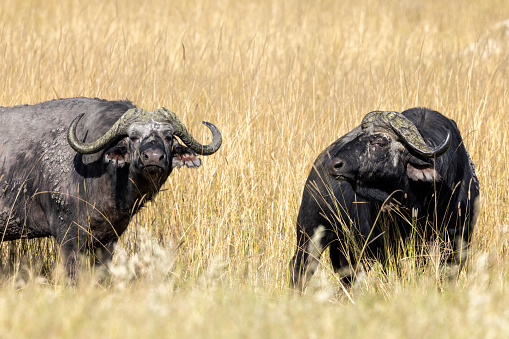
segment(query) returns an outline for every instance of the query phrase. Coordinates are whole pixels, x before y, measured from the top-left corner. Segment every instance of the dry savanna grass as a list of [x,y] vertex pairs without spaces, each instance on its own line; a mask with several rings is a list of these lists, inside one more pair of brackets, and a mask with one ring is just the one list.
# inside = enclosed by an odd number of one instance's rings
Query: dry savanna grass
[[[4,0],[0,5],[0,105],[30,104],[57,98],[81,96],[132,100],[137,106],[152,110],[164,106],[176,112],[198,139],[208,142],[210,134],[200,121],[210,121],[222,130],[224,143],[217,154],[203,158],[203,166],[196,170],[184,169],[174,172],[157,198],[132,220],[110,268],[110,284],[98,284],[93,272],[85,267],[78,286],[70,287],[62,277],[54,240],[35,240],[2,244],[1,264],[4,273],[0,283],[0,337],[218,337],[266,338],[377,337],[475,337],[498,338],[509,336],[508,258],[509,88],[509,22],[509,7],[505,0],[461,1],[372,1],[160,1],[34,1]],[[401,110],[420,105],[440,111],[456,121],[478,172],[483,200],[482,211],[473,240],[471,258],[456,287],[441,281],[440,267],[431,260],[423,268],[411,257],[403,258],[400,273],[374,265],[350,292],[344,293],[325,255],[304,296],[295,297],[288,291],[288,264],[295,247],[295,222],[306,177],[316,156],[330,143],[359,124],[365,113],[374,110]]]

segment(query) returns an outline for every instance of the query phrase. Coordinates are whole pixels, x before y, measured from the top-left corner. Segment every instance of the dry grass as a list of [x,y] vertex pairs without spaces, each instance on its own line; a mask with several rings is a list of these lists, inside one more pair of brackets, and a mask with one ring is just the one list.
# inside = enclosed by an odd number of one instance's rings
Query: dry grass
[[[139,106],[150,110],[163,106],[175,111],[200,141],[209,139],[208,131],[199,123],[205,119],[220,127],[225,142],[217,154],[205,158],[199,170],[183,169],[173,174],[158,198],[135,218],[121,241],[123,249],[116,258],[111,287],[93,285],[93,277],[71,289],[60,281],[58,269],[48,281],[37,277],[52,267],[58,256],[52,241],[31,241],[3,247],[2,261],[6,274],[0,289],[0,324],[6,337],[37,336],[42,332],[51,337],[129,336],[208,337],[410,337],[501,337],[509,335],[506,288],[509,265],[505,256],[508,249],[509,99],[509,29],[498,23],[509,18],[506,1],[326,1],[174,1],[170,4],[160,0],[132,1],[3,1],[0,7],[0,106],[31,103],[57,98],[83,96],[132,100]],[[402,276],[383,272],[376,265],[352,293],[353,304],[341,293],[325,259],[303,298],[292,298],[288,292],[288,263],[294,251],[294,225],[305,180],[316,154],[359,123],[364,114],[375,109],[400,110],[420,105],[437,110],[456,120],[478,172],[484,204],[473,243],[474,251],[468,272],[463,273],[457,287],[441,286],[433,264],[421,272],[409,264]],[[151,265],[150,258],[165,264]]]

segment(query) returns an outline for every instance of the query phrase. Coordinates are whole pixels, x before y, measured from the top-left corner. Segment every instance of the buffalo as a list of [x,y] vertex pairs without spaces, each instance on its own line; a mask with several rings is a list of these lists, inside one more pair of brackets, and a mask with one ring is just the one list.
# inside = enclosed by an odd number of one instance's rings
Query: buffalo
[[438,112],[424,108],[413,108],[400,113],[392,111],[377,111],[366,114],[359,126],[336,141],[321,153],[316,160],[306,182],[297,219],[297,247],[291,262],[290,284],[293,289],[302,291],[316,269],[321,253],[329,246],[332,266],[346,285],[351,284],[360,266],[360,260],[370,258],[387,263],[389,253],[396,253],[393,248],[413,235],[414,240],[439,243],[444,250],[444,261],[450,269],[448,276],[456,279],[467,257],[469,244],[479,213],[479,183],[475,173],[474,165],[465,147],[456,123]]
[[202,122],[212,131],[212,142],[204,146],[194,139],[174,113],[163,107],[152,112],[136,107],[129,101],[110,101],[92,98],[70,98],[54,100],[33,105],[24,105],[0,108],[0,209],[1,241],[25,238],[54,237],[59,244],[65,266],[69,276],[75,277],[79,254],[94,253],[95,262],[104,264],[110,260],[119,237],[126,229],[131,219],[146,202],[154,198],[174,168],[201,166],[201,160],[196,155],[211,155],[219,149],[222,141],[221,133],[215,126],[207,122]]

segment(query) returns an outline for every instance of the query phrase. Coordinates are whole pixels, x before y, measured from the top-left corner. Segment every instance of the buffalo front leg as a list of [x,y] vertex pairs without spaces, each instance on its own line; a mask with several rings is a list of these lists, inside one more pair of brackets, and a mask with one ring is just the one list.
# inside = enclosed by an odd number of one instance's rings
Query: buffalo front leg
[[94,261],[95,265],[101,268],[106,268],[111,261],[114,254],[115,247],[118,241],[118,238],[115,238],[95,246],[94,254],[95,256]]
[[90,243],[89,235],[89,231],[73,222],[67,227],[61,227],[56,233],[55,237],[60,246],[61,257],[68,277],[73,281],[75,281],[80,267],[82,263],[82,259]]
[[346,288],[351,287],[355,280],[358,271],[357,262],[354,258],[353,253],[349,253],[349,261],[345,256],[339,241],[336,241],[329,246],[330,252],[330,257],[333,268],[335,273],[339,276],[340,280]]
[[325,230],[324,226],[320,225],[314,230],[314,234],[310,236],[302,232],[298,235],[297,248],[295,253],[291,261],[290,275],[290,287],[296,291],[303,292],[307,282],[317,269],[322,251],[324,250],[323,239]]
[[73,281],[75,281],[79,270],[80,263],[80,259],[85,251],[86,243],[86,234],[84,240],[80,241],[79,237],[65,237],[64,241],[60,242],[60,249],[63,263],[68,277]]

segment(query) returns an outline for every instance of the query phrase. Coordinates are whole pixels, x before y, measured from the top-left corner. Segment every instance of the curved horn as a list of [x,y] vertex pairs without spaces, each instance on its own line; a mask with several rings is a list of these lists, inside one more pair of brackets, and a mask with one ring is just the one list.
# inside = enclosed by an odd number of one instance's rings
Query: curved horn
[[133,109],[130,109],[124,113],[104,135],[95,141],[90,143],[84,143],[78,140],[76,133],[76,129],[79,122],[85,113],[81,114],[75,118],[68,129],[67,138],[69,145],[77,152],[83,154],[90,154],[95,153],[105,148],[121,137],[127,135],[127,127],[134,121],[140,117],[147,114],[145,110],[137,108]]
[[400,113],[393,111],[375,111],[367,114],[362,121],[362,130],[381,128],[382,129],[389,129],[393,131],[414,151],[424,157],[430,158],[433,157],[438,157],[447,152],[451,142],[451,135],[450,131],[447,131],[447,136],[442,144],[434,148],[427,145],[417,128],[411,121]]
[[177,118],[176,114],[172,112],[165,108],[161,108],[156,111],[165,115],[168,120],[175,126],[174,135],[178,136],[184,144],[190,148],[198,154],[203,155],[210,155],[216,152],[220,147],[222,143],[222,136],[218,128],[214,125],[208,122],[204,121],[202,122],[211,130],[213,139],[211,143],[207,145],[203,145],[196,140],[187,130],[184,124]]

